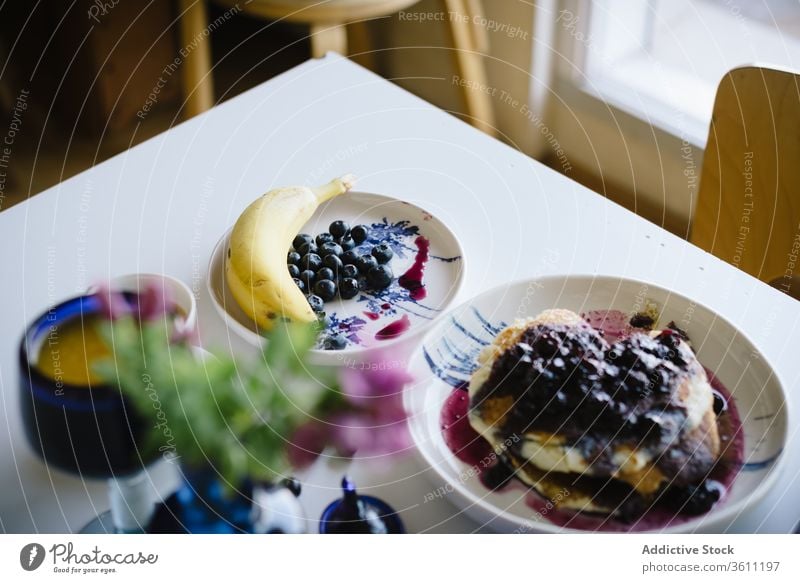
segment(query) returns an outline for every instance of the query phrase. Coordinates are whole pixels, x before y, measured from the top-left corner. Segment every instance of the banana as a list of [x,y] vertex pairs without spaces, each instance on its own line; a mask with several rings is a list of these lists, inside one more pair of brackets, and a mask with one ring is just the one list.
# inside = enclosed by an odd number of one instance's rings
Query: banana
[[255,321],[261,330],[270,330],[276,318],[283,317],[300,322],[312,322],[317,318],[304,295],[293,281],[287,269],[286,257],[293,239],[321,203],[346,192],[351,188],[355,180],[352,175],[346,175],[318,188],[298,187],[285,187],[271,190],[249,205],[237,220],[231,233],[225,261],[225,270],[228,286],[234,298],[243,311]]

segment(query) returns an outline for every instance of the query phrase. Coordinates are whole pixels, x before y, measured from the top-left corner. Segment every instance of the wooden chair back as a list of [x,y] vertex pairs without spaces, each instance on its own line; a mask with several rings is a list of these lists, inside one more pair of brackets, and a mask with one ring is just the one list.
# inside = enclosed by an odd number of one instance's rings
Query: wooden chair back
[[699,191],[690,237],[692,243],[750,274],[793,295],[800,291],[791,289],[791,282],[800,272],[800,82],[796,73],[760,67],[749,66],[731,70],[722,80],[717,91],[707,145],[704,156]]

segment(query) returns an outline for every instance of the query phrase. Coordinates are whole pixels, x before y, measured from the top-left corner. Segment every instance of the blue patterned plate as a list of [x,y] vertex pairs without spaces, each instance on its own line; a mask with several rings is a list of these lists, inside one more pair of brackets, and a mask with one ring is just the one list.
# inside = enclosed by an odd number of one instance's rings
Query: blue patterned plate
[[[461,247],[455,235],[436,217],[415,205],[386,196],[357,192],[349,192],[322,205],[303,228],[303,232],[313,236],[326,231],[333,220],[344,219],[352,225],[363,224],[369,229],[368,239],[355,250],[365,250],[378,243],[390,244],[394,254],[390,264],[396,278],[389,287],[378,292],[363,291],[351,300],[336,300],[326,303],[327,324],[314,355],[315,360],[323,364],[340,364],[368,359],[372,348],[390,348],[398,359],[397,348],[407,349],[435,318],[448,308],[460,289],[465,274]],[[229,327],[252,344],[258,344],[262,341],[252,320],[239,308],[228,290],[224,275],[224,253],[230,233],[230,229],[222,237],[213,251],[207,276],[207,284],[214,305]],[[334,334],[345,341],[344,348],[336,350],[327,349]]]
[[663,327],[672,320],[689,334],[701,363],[711,371],[731,393],[738,410],[744,435],[741,466],[726,497],[705,515],[686,519],[682,517],[657,529],[665,532],[722,531],[743,512],[767,494],[785,457],[782,452],[786,442],[789,423],[784,388],[765,358],[746,336],[710,309],[683,296],[652,284],[611,276],[561,276],[555,275],[514,283],[485,292],[449,312],[431,329],[410,360],[410,369],[416,383],[407,388],[404,395],[412,438],[429,467],[423,472],[433,482],[430,499],[444,495],[482,524],[503,532],[557,532],[572,529],[596,529],[585,521],[564,522],[552,512],[549,518],[546,502],[532,500],[524,488],[517,487],[491,491],[480,481],[481,468],[464,463],[456,458],[445,443],[441,429],[443,404],[452,395],[458,399],[476,366],[476,357],[501,329],[516,319],[535,315],[547,308],[562,308],[585,314],[593,310],[619,310],[627,314],[639,312],[651,301],[661,313],[657,325]]

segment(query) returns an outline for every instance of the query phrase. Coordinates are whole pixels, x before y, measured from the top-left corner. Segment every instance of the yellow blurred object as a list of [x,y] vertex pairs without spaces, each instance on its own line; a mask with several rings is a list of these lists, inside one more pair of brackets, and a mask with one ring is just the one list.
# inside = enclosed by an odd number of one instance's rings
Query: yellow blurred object
[[40,347],[36,364],[38,370],[48,378],[74,386],[87,387],[101,384],[101,380],[92,369],[92,363],[110,355],[109,349],[97,330],[97,323],[102,319],[98,316],[87,316],[83,318],[76,317],[58,326],[48,334],[48,338]]

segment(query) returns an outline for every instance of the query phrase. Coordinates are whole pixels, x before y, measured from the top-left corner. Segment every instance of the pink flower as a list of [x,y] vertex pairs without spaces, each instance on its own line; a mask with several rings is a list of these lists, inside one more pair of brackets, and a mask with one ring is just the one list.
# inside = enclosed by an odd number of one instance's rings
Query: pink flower
[[289,461],[296,468],[308,467],[326,448],[331,448],[337,455],[350,458],[357,454],[372,457],[386,456],[407,451],[411,446],[402,399],[404,387],[412,380],[412,376],[396,361],[378,358],[369,363],[345,366],[340,370],[339,377],[341,387],[346,400],[344,407],[322,413],[318,419],[310,421],[299,427],[291,437],[288,452]]
[[363,456],[380,456],[400,453],[408,449],[411,444],[405,417],[389,419],[367,412],[348,412],[332,418],[333,429],[331,433],[332,443],[341,454],[351,457],[357,453]]
[[160,286],[155,283],[151,283],[146,285],[138,291],[137,298],[138,315],[140,320],[145,321],[150,321],[155,320],[169,316],[175,313],[175,305],[170,290],[165,286]]
[[341,413],[331,420],[335,427],[332,435],[335,446],[343,453],[350,452],[371,455],[392,454],[406,449],[410,443],[406,422],[406,413],[402,399],[404,387],[414,379],[400,362],[379,355],[369,363],[349,365],[342,368],[339,375],[342,390],[348,401],[353,407],[352,411]]
[[95,294],[99,299],[103,313],[111,320],[130,315],[135,315],[140,321],[150,321],[176,314],[176,305],[168,288],[152,283],[147,284],[133,293],[133,299],[129,301],[123,291],[111,289],[107,283],[103,282],[95,286]]
[[377,401],[394,400],[402,400],[403,387],[414,379],[398,361],[379,358],[373,361],[366,363],[348,365],[342,368],[339,376],[342,389],[347,398],[355,405],[361,407],[376,408]]
[[289,437],[287,449],[287,455],[289,463],[295,468],[300,469],[307,467],[312,464],[329,444],[330,438],[329,426],[321,421],[313,420],[302,425],[295,430],[294,434]]
[[105,283],[97,284],[95,293],[101,305],[101,311],[109,320],[113,320],[132,314],[131,307],[121,292],[113,290]]

